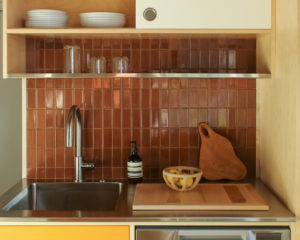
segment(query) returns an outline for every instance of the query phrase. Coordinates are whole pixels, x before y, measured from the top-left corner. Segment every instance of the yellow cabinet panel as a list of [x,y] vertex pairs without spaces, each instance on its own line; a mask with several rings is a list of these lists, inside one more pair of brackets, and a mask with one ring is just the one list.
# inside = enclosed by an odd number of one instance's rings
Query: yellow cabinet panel
[[0,239],[3,240],[129,240],[129,226],[0,226]]

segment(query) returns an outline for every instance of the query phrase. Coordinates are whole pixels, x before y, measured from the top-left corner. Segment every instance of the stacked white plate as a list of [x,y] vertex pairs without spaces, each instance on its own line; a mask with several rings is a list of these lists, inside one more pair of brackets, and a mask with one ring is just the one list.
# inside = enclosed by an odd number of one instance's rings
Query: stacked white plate
[[122,27],[124,26],[126,22],[126,18],[125,14],[108,12],[89,12],[87,13],[81,13],[80,16],[80,20],[81,24],[83,27],[112,28]]
[[66,26],[67,20],[67,16],[66,12],[58,10],[42,9],[37,9],[33,10],[27,11],[27,18],[26,25],[27,27],[40,28],[65,28]]

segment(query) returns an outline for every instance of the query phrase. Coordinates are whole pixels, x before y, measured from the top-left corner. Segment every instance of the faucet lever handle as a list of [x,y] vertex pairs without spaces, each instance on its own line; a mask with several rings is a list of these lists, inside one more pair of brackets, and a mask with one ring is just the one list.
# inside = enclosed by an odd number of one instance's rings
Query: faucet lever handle
[[95,168],[95,164],[93,163],[82,163],[81,167],[87,169],[94,169]]

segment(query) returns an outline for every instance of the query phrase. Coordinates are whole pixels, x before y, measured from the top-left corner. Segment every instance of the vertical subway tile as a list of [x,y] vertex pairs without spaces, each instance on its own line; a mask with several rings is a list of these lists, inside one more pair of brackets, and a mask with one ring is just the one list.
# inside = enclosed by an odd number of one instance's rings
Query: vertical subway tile
[[128,108],[126,109],[130,108],[131,104],[131,95],[130,90],[126,90],[128,89],[124,90],[123,91],[123,97],[122,101],[123,105],[123,108]]
[[186,103],[183,103],[188,101],[186,101],[186,97],[183,92],[182,98],[181,98],[179,93],[181,92],[177,89],[173,89],[169,90],[169,97],[168,102],[170,107],[173,108],[179,107],[179,102],[184,105]]
[[246,108],[247,106],[247,99],[248,97],[247,90],[239,90],[238,93],[238,97],[237,101],[238,105],[238,108]]
[[94,92],[94,99],[93,104],[94,102],[94,108],[101,108],[102,106],[102,90],[100,89],[95,89]]
[[32,129],[27,129],[27,147],[30,147],[35,148],[36,146],[36,130]]
[[150,145],[150,130],[148,129],[142,129],[142,146],[145,147],[149,147]]
[[74,96],[74,100],[75,98],[74,105],[75,103],[78,107],[82,108],[83,106],[83,93],[82,89],[75,89]]
[[93,128],[94,126],[94,118],[93,114],[94,114],[93,110],[84,110],[83,113],[83,124],[84,122],[83,127],[86,128]]
[[140,117],[140,110],[134,109],[132,111],[132,127],[135,128],[140,128],[141,124]]
[[159,95],[160,97],[159,90],[157,89],[152,89],[152,94],[151,98],[152,100],[151,104],[152,108],[159,108]]
[[111,128],[112,126],[112,110],[103,110],[103,128]]
[[46,131],[46,148],[54,148],[55,146],[55,129],[47,128]]
[[27,107],[30,108],[35,108],[36,106],[36,90],[34,89],[27,89]]
[[84,108],[92,108],[93,106],[93,91],[89,89],[85,89],[83,92],[84,97],[83,95]]
[[188,109],[180,109],[179,112],[179,126],[183,127],[187,127],[189,123],[188,120]]
[[218,106],[218,93],[220,93],[216,90],[210,89],[208,92],[208,107],[212,107],[213,108]]
[[96,109],[94,111],[94,127],[97,128],[102,128],[102,110]]
[[170,128],[170,146],[173,147],[179,147],[179,141],[180,137],[179,132],[179,128]]
[[150,110],[146,109],[147,110],[143,109],[142,112],[142,128],[149,128],[150,126]]
[[[179,92],[179,106],[182,107],[187,107],[190,105],[188,104],[193,105],[191,104],[189,102],[190,94],[188,89],[180,89]],[[174,101],[173,99],[172,101]],[[170,102],[171,104],[171,101]],[[196,103],[195,104],[196,106]]]
[[159,126],[162,127],[168,127],[168,122],[169,116],[168,109],[160,109],[159,116]]
[[131,123],[131,114],[130,110],[125,109],[125,110],[122,111],[122,127],[125,128],[130,128],[131,124],[130,121]]
[[27,127],[28,129],[32,129],[37,127],[37,114],[35,110],[28,110],[27,113]]
[[30,168],[36,168],[36,149],[32,148],[27,148],[27,167]]
[[59,109],[55,111],[56,124],[56,128],[64,128],[65,121],[64,114],[64,110]]
[[218,127],[218,110],[216,109],[208,109],[208,122],[211,127]]
[[240,127],[247,127],[247,110],[245,109],[238,109],[237,112],[237,125]]
[[121,110],[117,109],[116,109],[114,110],[113,111],[113,128],[120,129],[121,125]]
[[193,127],[190,127],[189,130],[189,146],[192,147],[198,147],[198,137],[199,135],[197,126]]
[[55,110],[46,110],[46,127],[49,128],[54,128],[55,126]]
[[250,108],[248,109],[247,118],[248,122],[247,126],[250,127],[256,127],[256,109],[254,108]]
[[198,110],[196,109],[188,109],[188,114],[189,114],[188,118],[189,122],[189,127],[196,127],[198,124]]
[[121,78],[114,78],[113,81],[113,88],[116,89],[120,89],[121,87]]
[[37,112],[37,128],[45,128],[46,121],[45,118],[46,120],[45,115],[46,115],[45,112],[47,112],[43,109],[38,109]]
[[84,129],[83,132],[83,146],[89,148],[93,147],[93,130],[91,129]]
[[140,106],[140,90],[138,89],[133,89],[131,93],[133,94],[131,94],[132,104],[132,108],[139,108]]
[[160,99],[159,99],[160,101],[159,105],[160,107],[161,108],[168,108],[169,104],[169,91],[165,89],[161,89],[163,90],[160,90],[160,95],[159,93]]
[[208,121],[208,110],[206,109],[199,109],[198,114],[198,122],[201,123],[207,123]]
[[179,135],[180,143],[180,147],[188,147],[189,145],[189,128],[180,128],[180,133],[179,131],[180,137]]
[[151,120],[152,118],[151,125],[153,127],[158,127],[159,125],[159,110],[155,109],[153,109],[151,113]]
[[45,89],[37,89],[37,107],[40,108],[45,108]]
[[159,129],[153,128],[150,133],[151,133],[151,146],[154,147],[159,147]]
[[43,129],[38,129],[36,132],[36,148],[40,148],[44,149],[45,147],[46,141],[45,143],[46,139],[45,136],[46,138],[45,130]]
[[[238,155],[246,164],[249,169],[249,176],[255,176],[256,115],[256,79],[189,79],[113,78],[95,79],[27,79],[27,131],[28,143],[27,147],[28,161],[27,166],[28,178],[63,179],[70,180],[74,178],[74,148],[64,148],[65,121],[70,107],[75,104],[80,105],[83,123],[83,154],[86,161],[96,160],[96,169],[85,174],[86,179],[115,178],[126,178],[126,162],[130,152],[129,140],[136,140],[145,165],[144,174],[145,178],[161,178],[161,169],[167,166],[183,164],[193,166],[198,166],[200,140],[197,125],[201,122],[205,122],[216,128],[217,132],[229,138],[233,143]],[[109,69],[112,55],[121,55],[128,56],[133,67],[131,72],[166,72],[175,71],[204,72],[244,72],[255,71],[255,40],[227,39],[147,39],[143,40],[135,39],[83,39],[52,40],[48,41],[32,39],[27,41],[29,51],[33,52],[34,60],[27,67],[30,72],[46,72],[51,71],[59,73],[63,71],[63,44],[80,44],[84,58],[82,58],[83,64],[87,63],[86,53],[103,55],[107,57]],[[88,70],[86,65],[84,71]]]
[[102,147],[102,130],[100,129],[94,129],[94,145],[95,149],[101,149]]
[[142,93],[141,102],[142,100],[142,105],[141,105],[143,109],[149,109],[150,105],[150,91],[147,89],[143,89],[141,95]]

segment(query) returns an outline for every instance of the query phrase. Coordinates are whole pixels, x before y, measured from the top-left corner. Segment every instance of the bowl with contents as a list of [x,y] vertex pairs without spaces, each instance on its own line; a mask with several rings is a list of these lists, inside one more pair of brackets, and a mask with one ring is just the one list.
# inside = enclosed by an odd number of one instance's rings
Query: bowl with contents
[[126,15],[121,13],[103,12],[88,12],[86,13],[81,13],[80,16],[80,22],[83,27],[96,28],[115,28],[122,27],[125,25],[126,21]]
[[58,10],[46,9],[36,9],[28,11],[27,12],[27,16],[26,27],[37,28],[65,28],[67,23],[67,17],[68,19],[66,12]]
[[174,190],[179,191],[189,191],[195,188],[199,182],[202,176],[202,171],[198,168],[186,166],[172,166],[174,167],[169,167],[164,169],[163,172],[163,177],[165,182],[168,186]]

